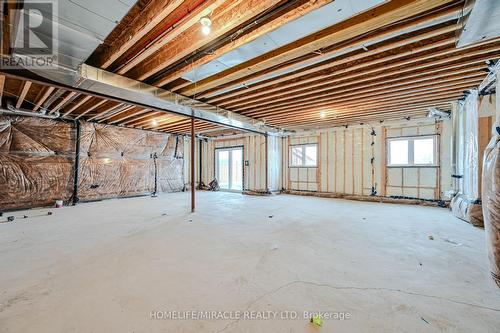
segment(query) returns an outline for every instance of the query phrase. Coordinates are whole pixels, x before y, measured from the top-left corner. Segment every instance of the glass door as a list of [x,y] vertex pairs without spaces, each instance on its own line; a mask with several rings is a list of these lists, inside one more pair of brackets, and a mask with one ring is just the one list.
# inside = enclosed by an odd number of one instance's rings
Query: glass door
[[233,148],[224,148],[216,149],[216,177],[221,189],[225,190],[242,191],[243,187],[243,147],[235,147]]

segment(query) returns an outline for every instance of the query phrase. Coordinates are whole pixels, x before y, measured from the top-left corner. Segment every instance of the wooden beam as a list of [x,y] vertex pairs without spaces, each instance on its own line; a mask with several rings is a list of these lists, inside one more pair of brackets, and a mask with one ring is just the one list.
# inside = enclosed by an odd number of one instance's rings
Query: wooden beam
[[133,126],[139,122],[145,119],[149,120],[163,113],[157,111],[153,111],[151,112],[147,112],[147,113],[134,118],[135,119],[130,119],[126,121],[119,122],[120,125]]
[[208,40],[200,31],[199,27],[192,27],[171,41],[168,47],[164,47],[154,55],[129,71],[126,75],[142,81],[163,69],[177,62],[205,45],[210,41],[218,38],[226,34],[237,27],[243,22],[248,21],[254,17],[278,4],[281,0],[236,0],[232,1],[227,1],[221,6],[214,11],[211,17],[212,23],[212,29]]
[[[297,109],[286,112],[274,112],[269,114],[265,117],[263,119],[266,123],[272,121],[278,121],[284,124],[288,124],[297,119],[302,119],[311,118],[319,119],[321,113],[328,115],[326,117],[333,115],[345,114],[351,117],[355,117],[365,113],[371,108],[389,108],[403,102],[412,102],[411,106],[415,106],[422,101],[425,103],[434,102],[433,98],[435,97],[440,98],[444,96],[447,98],[450,96],[458,96],[457,99],[463,95],[463,90],[474,87],[472,85],[464,85],[462,90],[456,89],[445,90],[441,89],[436,92],[435,96],[420,94],[421,99],[416,99],[406,100],[402,98],[395,97],[383,102],[379,101],[374,101],[371,103],[362,103],[350,105],[333,105],[325,104],[316,108],[315,106],[311,106],[298,110]],[[385,109],[381,111],[386,111]]]
[[[445,108],[449,107],[450,102],[447,98],[443,99],[442,98],[437,100],[405,105],[401,104],[395,106],[378,108],[374,107],[359,108],[354,111],[348,110],[350,111],[330,113],[324,118],[319,117],[318,113],[316,112],[303,117],[295,117],[287,121],[287,127],[296,124],[304,124],[312,122],[322,123],[334,120],[342,121],[347,119],[351,121],[355,121],[361,119],[362,117],[375,116],[383,116],[383,115],[403,110],[408,111],[428,110],[429,107],[436,107]],[[269,122],[276,125],[280,125],[282,121],[279,117],[275,119],[270,119]]]
[[110,112],[111,112],[121,107],[127,107],[122,103],[112,102],[108,102],[109,105],[102,110],[96,110],[96,114],[93,116],[88,118],[87,121],[91,121],[105,116]]
[[171,82],[188,72],[209,62],[216,59],[225,54],[255,40],[256,39],[274,30],[279,27],[300,17],[333,1],[334,0],[315,0],[311,1],[307,1],[280,16],[274,18],[270,21],[263,24],[254,29],[249,33],[243,33],[228,43],[219,48],[215,49],[211,52],[196,60],[188,63],[162,77],[160,81],[159,79],[155,84],[162,86]]
[[462,70],[469,72],[472,70],[480,70],[485,67],[484,58],[478,58],[472,60],[445,66],[441,66],[433,67],[419,71],[413,67],[408,67],[408,69],[415,69],[391,75],[382,75],[368,76],[358,79],[339,80],[334,84],[330,84],[310,89],[305,89],[300,91],[259,97],[239,103],[237,103],[232,106],[223,104],[222,106],[230,110],[240,110],[248,106],[256,107],[261,106],[270,106],[270,103],[286,102],[292,99],[299,99],[303,100],[310,99],[313,95],[318,95],[322,97],[333,95],[338,93],[363,90],[370,88],[371,91],[375,91],[407,84],[446,77],[451,75],[455,75]]
[[[426,102],[418,103],[420,105],[402,103],[389,107],[378,108],[376,107],[369,107],[364,109],[360,109],[356,114],[346,113],[335,113],[324,119],[322,119],[316,115],[317,117],[297,118],[292,121],[287,121],[287,128],[293,128],[299,126],[318,125],[322,125],[333,122],[342,123],[344,124],[348,122],[355,123],[359,123],[374,117],[382,119],[386,116],[400,112],[404,112],[405,116],[415,112],[420,112],[426,115],[430,106],[434,107],[438,106],[442,108],[448,108],[451,102],[459,97],[453,96],[450,97],[443,97],[432,100]],[[282,120],[278,119],[274,120],[270,120],[269,123],[277,126],[281,125]]]
[[250,72],[257,72],[315,51],[334,44],[339,43],[387,25],[419,14],[436,8],[453,0],[393,0],[388,2],[343,21],[332,26],[293,42],[225,70],[210,77],[199,81],[192,85],[181,90],[181,94],[190,96],[217,86],[222,84],[245,76]]
[[371,89],[363,89],[363,87],[352,86],[350,89],[346,89],[325,94],[312,94],[306,97],[289,99],[283,102],[269,103],[265,105],[233,110],[239,113],[250,114],[265,113],[270,110],[274,110],[282,108],[296,107],[326,101],[334,102],[339,101],[345,102],[353,100],[365,100],[372,96],[378,96],[403,91],[417,91],[439,85],[467,81],[477,81],[484,77],[485,71],[481,72],[479,69],[487,67],[481,65],[471,68],[466,68],[461,71],[446,73],[439,75],[427,77],[422,77],[414,82],[403,80],[398,80],[399,84],[373,85],[368,85],[364,87],[375,87]]
[[434,94],[420,95],[413,98],[399,99],[394,99],[386,102],[370,103],[372,104],[354,106],[346,105],[330,104],[326,103],[322,105],[318,105],[313,107],[300,109],[293,112],[285,112],[288,117],[278,113],[271,114],[264,118],[266,123],[272,121],[282,123],[290,123],[290,118],[293,113],[297,114],[316,114],[316,118],[320,119],[319,114],[321,111],[325,111],[334,115],[341,112],[355,116],[357,111],[370,112],[370,109],[383,109],[398,108],[404,106],[414,106],[420,103],[430,104],[431,103],[456,100],[463,96],[463,92],[457,92],[455,89]]
[[[437,48],[443,45],[435,42],[437,38],[444,39],[449,36],[447,45],[455,46],[456,35],[450,33],[454,33],[460,26],[451,21],[451,24],[440,27],[434,29],[423,33],[418,31],[414,32],[412,37],[402,39],[397,37],[392,41],[390,40],[373,46],[366,50],[360,48],[365,44],[356,41],[357,50],[324,61],[283,74],[273,77],[273,83],[275,84],[279,82],[316,73],[325,73],[330,69],[334,67],[361,60],[382,61],[376,57],[385,53],[396,52],[393,58],[401,58],[410,54],[413,50],[415,53],[429,48],[429,46],[425,47],[427,43],[432,48]],[[226,91],[232,88],[237,87],[246,82],[250,82],[257,79],[262,76],[268,75],[274,72],[282,72],[284,66],[275,66],[273,69],[251,74],[200,94],[200,98],[216,94],[220,91]],[[347,50],[353,47],[348,44],[337,51]],[[428,42],[422,45],[425,40]],[[447,43],[443,40],[442,43]],[[406,49],[402,48],[406,46]]]
[[57,103],[55,107],[53,107],[49,114],[55,113],[57,111],[61,108],[72,99],[72,98],[77,96],[77,93],[75,92],[70,92],[58,103]]
[[[451,71],[447,72],[446,70],[432,71],[399,77],[393,77],[389,79],[364,81],[362,83],[346,81],[331,89],[316,92],[314,91],[306,91],[296,94],[299,96],[294,96],[294,94],[281,95],[275,97],[275,102],[271,99],[254,103],[245,104],[240,108],[231,108],[232,111],[240,112],[249,109],[257,109],[294,104],[298,100],[301,102],[312,101],[316,99],[323,99],[331,97],[349,96],[353,94],[370,93],[381,92],[413,86],[417,84],[427,84],[427,82],[434,82],[439,83],[457,79],[480,75],[480,70],[486,68],[485,64],[477,63],[477,62],[468,68],[466,64],[460,66],[456,71]],[[460,76],[461,73],[467,73],[465,77]]]
[[4,89],[5,81],[5,75],[0,75],[0,108],[2,104],[2,98]]
[[32,110],[34,112],[38,111],[38,110],[47,99],[50,95],[55,89],[54,87],[49,86],[45,91],[36,102],[35,105]]
[[98,61],[97,66],[105,69],[108,67],[124,53],[135,44],[164,19],[177,7],[184,1],[182,0],[152,0],[147,6],[139,15],[136,15],[128,25],[103,53]]
[[105,99],[103,99],[91,106],[85,110],[83,111],[74,118],[77,119],[78,119],[85,115],[94,110],[103,104],[107,102],[107,100]]
[[[375,44],[394,37],[404,32],[415,31],[420,30],[415,27],[424,26],[422,27],[437,25],[447,20],[451,20],[457,16],[463,9],[463,4],[462,3],[451,4],[437,11],[409,20],[402,21],[401,23],[390,25],[387,29],[378,30],[363,37],[359,36],[348,43],[343,43],[339,45],[335,45],[322,49],[321,52],[311,53],[283,64],[269,68],[261,72],[251,74],[239,80],[234,81],[234,83],[241,83],[254,80],[264,75],[274,74],[276,76],[281,74],[288,69],[300,67],[306,67],[312,63],[317,64],[323,61],[330,59],[336,55],[341,55],[348,51],[362,48],[366,45]],[[169,88],[170,90],[176,91],[191,84],[188,82],[178,84]],[[227,89],[226,85],[221,86]]]
[[141,115],[152,110],[148,109],[139,109],[136,107],[134,107],[129,109],[124,110],[124,112],[112,116],[111,118],[107,119],[107,123],[112,124],[121,122],[136,116]]
[[72,107],[61,116],[66,117],[80,107],[85,103],[93,97],[89,95],[88,95],[84,97]]
[[193,26],[195,26],[194,29],[199,29],[198,24],[202,17],[207,16],[219,6],[224,3],[225,0],[206,0],[192,10],[187,9],[186,17],[182,20],[178,22],[159,38],[148,45],[133,58],[117,71],[118,74],[122,74],[126,73],[131,69],[166,46],[177,37]]
[[[357,79],[358,82],[367,81],[373,79],[374,75],[380,78],[395,75],[399,75],[441,65],[474,57],[486,56],[492,53],[500,50],[498,42],[488,45],[483,45],[474,49],[458,50],[453,47],[439,51],[435,51],[400,61],[388,63],[381,62],[383,66],[377,66],[372,62],[364,62],[358,65],[348,66],[342,69],[333,70],[331,74],[325,76],[317,75],[308,76],[306,79],[302,78],[298,78],[285,83],[264,87],[245,96],[275,96],[271,93],[280,92],[277,94],[286,94],[299,92],[305,89],[314,89],[319,92],[321,87],[328,87],[343,81]],[[235,95],[229,92],[228,96]],[[210,100],[209,103],[215,103]]]
[[[364,101],[361,98],[360,102],[356,100],[348,102],[333,102],[329,101],[312,103],[307,105],[288,107],[266,112],[264,115],[260,115],[260,118],[269,119],[274,116],[281,117],[285,116],[290,116],[294,113],[300,113],[312,108],[330,108],[335,110],[338,109],[350,109],[374,104],[383,103],[391,104],[400,100],[411,101],[418,99],[422,100],[439,95],[443,92],[457,94],[463,94],[463,91],[471,87],[471,83],[464,83],[462,89],[456,87],[450,88],[436,89],[436,91],[426,91],[415,93],[406,93],[406,95],[396,93],[389,96],[389,97]],[[405,96],[410,95],[410,98]]]
[[32,82],[30,81],[25,81],[20,93],[18,99],[16,103],[15,108],[18,109],[20,108],[31,86]]
[[109,124],[109,120],[115,117],[118,117],[123,114],[130,110],[134,110],[138,112],[137,110],[144,110],[145,113],[148,109],[142,109],[138,107],[131,105],[121,105],[111,112],[107,113],[109,114],[105,116],[99,116],[97,122],[101,123],[105,122]]

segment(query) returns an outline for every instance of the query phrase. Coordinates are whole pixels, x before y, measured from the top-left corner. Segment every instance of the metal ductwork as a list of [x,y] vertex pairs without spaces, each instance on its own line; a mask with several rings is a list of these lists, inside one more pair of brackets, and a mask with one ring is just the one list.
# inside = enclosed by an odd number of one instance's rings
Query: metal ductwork
[[[223,109],[192,99],[134,80],[84,64],[86,60],[128,11],[134,3],[125,3],[121,0],[110,0],[105,2],[94,0],[82,2],[75,0],[53,2],[55,12],[49,13],[52,21],[42,33],[44,37],[50,36],[55,45],[56,62],[50,67],[26,67],[26,69],[37,75],[40,82],[51,81],[58,84],[61,88],[90,94],[101,98],[113,100],[150,109],[172,113],[183,116],[193,117],[197,119],[241,130],[265,134],[269,132],[279,133],[277,129],[257,124],[257,120],[239,115]],[[12,59],[24,60],[24,63],[30,63],[30,55],[23,54],[22,49],[13,47]],[[13,28],[16,37],[15,46],[18,39],[23,39],[23,25],[17,24]],[[25,10],[24,15],[36,15],[34,11]]]
[[500,36],[500,20],[498,19],[500,16],[500,1],[496,0],[469,0],[465,2],[462,18],[461,16],[460,22],[463,27],[459,39],[457,43],[457,47],[462,47],[485,41],[489,39],[495,38]]
[[[189,117],[236,129],[262,134],[272,133],[276,134],[284,132],[278,129],[263,125],[260,121],[231,112],[187,97],[116,74],[84,64],[76,70],[63,67],[55,69],[27,68],[31,72],[44,79],[57,83],[59,88],[88,94],[98,97],[150,109]],[[27,78],[33,82],[37,82],[37,78]]]

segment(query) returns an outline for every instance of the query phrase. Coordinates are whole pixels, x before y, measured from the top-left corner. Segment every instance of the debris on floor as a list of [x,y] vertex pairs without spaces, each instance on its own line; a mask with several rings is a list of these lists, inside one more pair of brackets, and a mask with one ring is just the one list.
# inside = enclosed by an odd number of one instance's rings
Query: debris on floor
[[434,240],[434,237],[431,235],[428,236],[429,240]]
[[453,244],[457,246],[462,246],[462,243],[459,243],[450,239],[446,238],[442,238],[443,241]]
[[310,320],[311,323],[319,327],[323,327],[322,326],[323,323],[321,318],[320,315],[316,314],[312,316]]

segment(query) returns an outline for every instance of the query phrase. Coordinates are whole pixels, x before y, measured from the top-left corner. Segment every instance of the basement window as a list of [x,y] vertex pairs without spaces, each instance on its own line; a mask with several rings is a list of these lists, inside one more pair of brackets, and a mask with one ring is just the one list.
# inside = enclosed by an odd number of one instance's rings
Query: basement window
[[290,147],[290,167],[317,167],[317,144],[306,144],[304,145],[295,145]]
[[437,143],[436,136],[419,136],[417,137],[405,137],[388,139],[388,150],[387,154],[388,166],[399,167],[403,166],[406,167],[433,166],[437,166]]

